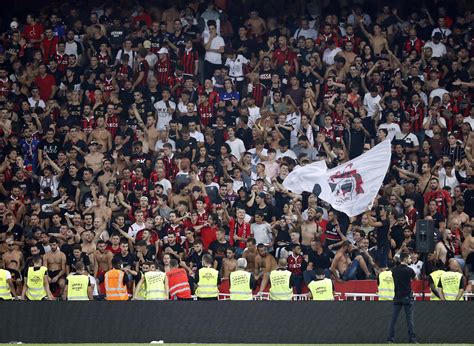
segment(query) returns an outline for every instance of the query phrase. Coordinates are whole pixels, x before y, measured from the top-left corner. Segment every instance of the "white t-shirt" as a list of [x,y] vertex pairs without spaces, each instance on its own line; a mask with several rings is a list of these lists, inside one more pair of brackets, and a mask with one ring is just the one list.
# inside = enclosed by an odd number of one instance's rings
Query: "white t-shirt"
[[257,106],[253,106],[255,107],[248,107],[249,116],[248,117],[248,125],[250,128],[254,127],[257,120],[261,117],[260,112],[260,108]]
[[267,223],[258,224],[256,223],[252,223],[251,226],[251,233],[253,234],[257,244],[262,243],[266,245],[270,244],[272,240],[272,232],[271,226]]
[[342,51],[340,48],[336,48],[332,50],[328,48],[324,51],[323,56],[323,62],[330,66],[334,64],[335,63],[334,59],[337,54]]
[[[159,101],[154,104],[154,108],[156,109],[158,119],[157,121],[156,128],[160,130],[164,130],[169,124],[172,118],[172,113],[168,113],[168,108],[166,104],[162,99],[161,101]],[[169,107],[173,109],[176,109],[176,105],[174,101],[169,100]]]
[[364,106],[367,108],[367,116],[369,117],[373,117],[377,110],[381,111],[380,107],[379,103],[381,99],[381,96],[377,94],[374,98],[371,96],[370,92],[365,94],[363,102]]
[[229,145],[231,149],[231,154],[235,156],[238,159],[236,160],[240,160],[241,156],[246,150],[245,146],[242,140],[238,138],[235,138],[234,141],[228,140],[225,142]]
[[227,59],[225,65],[229,67],[229,76],[236,79],[238,81],[243,81],[244,77],[243,69],[243,65],[245,65],[250,61],[242,55],[238,54],[235,60]]
[[412,143],[413,145],[413,147],[419,146],[419,141],[417,137],[412,133],[410,133],[407,135],[400,132],[395,135],[396,140],[402,140],[406,143]]
[[388,132],[388,137],[391,141],[396,135],[396,134],[401,132],[399,125],[395,123],[387,124],[389,123],[384,123],[379,126],[379,129],[386,129]]
[[197,142],[204,143],[204,136],[201,132],[197,131],[193,132],[190,132],[190,136],[196,139]]
[[133,64],[136,56],[136,52],[132,50],[128,51],[123,50],[125,49],[120,49],[117,54],[116,56],[116,60],[120,61],[122,57],[122,54],[127,54],[129,55],[129,59],[128,64],[131,68],[133,68]]
[[134,237],[138,234],[138,232],[144,229],[145,229],[145,223],[142,223],[142,225],[140,225],[135,222],[129,227],[128,232],[129,236]]
[[158,181],[157,182],[157,183],[162,185],[163,187],[163,192],[166,196],[168,194],[168,190],[170,190],[172,189],[172,185],[168,179],[164,178],[162,180]]
[[297,159],[297,157],[293,150],[289,149],[285,152],[283,154],[279,148],[276,152],[276,160],[278,160],[286,156],[291,158],[295,160]]
[[[222,54],[220,53],[206,51],[205,56],[205,60],[213,64],[222,64],[222,57],[221,59]],[[210,45],[211,50],[212,49],[220,49],[220,48],[225,46],[225,42],[221,36],[216,36],[212,41]],[[203,41],[206,45],[209,40],[209,38],[208,38]]]
[[430,47],[432,50],[432,57],[441,57],[447,54],[446,46],[442,43],[435,44],[433,41],[429,41],[425,44],[424,48]]

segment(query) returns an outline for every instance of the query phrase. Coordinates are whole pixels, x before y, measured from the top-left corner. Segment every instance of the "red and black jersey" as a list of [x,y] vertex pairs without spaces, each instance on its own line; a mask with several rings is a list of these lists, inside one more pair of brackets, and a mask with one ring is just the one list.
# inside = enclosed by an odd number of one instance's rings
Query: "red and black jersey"
[[259,107],[261,107],[263,103],[264,97],[267,96],[267,89],[265,85],[261,83],[259,83],[253,86],[252,94],[255,100],[255,104]]
[[172,182],[173,182],[175,177],[179,171],[178,167],[172,158],[166,156],[163,158],[164,166],[165,166],[166,178]]
[[121,190],[125,197],[133,191],[133,185],[132,187],[133,181],[128,182],[124,180],[122,180],[120,184],[121,186]]
[[208,100],[209,104],[216,105],[219,101],[220,100],[219,93],[215,90],[210,91],[210,92],[206,90],[205,89],[203,86],[199,86],[197,90],[198,94],[200,95],[207,94],[208,96]]
[[81,127],[82,131],[86,134],[90,134],[94,129],[96,125],[96,122],[94,117],[89,118],[85,117],[84,116],[81,120]]
[[408,113],[408,120],[411,124],[412,130],[412,132],[417,133],[423,131],[424,109],[422,105],[415,105],[411,104],[406,108],[406,112]]
[[116,135],[117,129],[118,129],[119,119],[117,115],[115,114],[114,114],[111,116],[110,117],[107,113],[106,118],[106,126],[107,130],[111,133],[113,139]]
[[316,45],[318,45],[323,50],[327,48],[327,42],[332,39],[335,43],[338,48],[340,45],[340,41],[338,37],[332,33],[328,35],[322,33],[320,34],[319,34],[315,41]]
[[108,66],[110,61],[111,60],[109,55],[107,53],[105,54],[99,52],[94,56],[98,59],[98,63],[105,66]]
[[[452,132],[455,118],[455,114],[459,113],[458,107],[450,102],[446,103],[443,103],[440,108],[440,111],[443,117],[446,121],[447,128],[448,132]],[[451,112],[451,117],[443,115],[443,110],[450,112]]]
[[144,72],[144,76],[139,85],[142,86],[146,86],[148,77],[149,66],[148,62],[144,59],[138,63],[137,74],[136,78],[138,78],[139,74],[142,72]]
[[352,52],[358,54],[359,48],[359,46],[361,42],[362,41],[360,37],[354,35],[348,36],[350,35],[346,35],[341,38],[341,46],[344,46],[347,42],[351,42],[353,43],[353,47]]
[[452,199],[450,195],[446,190],[440,189],[441,190],[433,191],[425,193],[424,200],[425,204],[429,204],[431,201],[435,201],[437,206],[437,211],[442,214],[446,219],[447,215],[447,206],[451,203]]
[[292,254],[287,258],[288,270],[291,272],[296,275],[302,275],[302,268],[303,260],[304,260],[302,255],[296,255]]
[[136,185],[141,185],[143,188],[144,193],[146,193],[146,195],[149,191],[149,181],[147,178],[137,179],[136,177],[132,177],[132,186],[133,190],[135,189]]
[[344,114],[339,114],[335,111],[331,114],[333,121],[333,126],[336,137],[342,137],[342,134],[344,130]]
[[335,130],[333,126],[329,127],[320,127],[319,132],[323,133],[326,137],[334,141],[336,136],[336,134]]
[[116,75],[118,80],[122,81],[127,80],[131,80],[133,73],[132,69],[131,68],[128,64],[121,64],[117,66],[116,71]]
[[169,77],[168,80],[168,84],[170,88],[174,88],[177,84],[181,85],[177,87],[174,91],[173,97],[174,96],[178,98],[182,96],[181,95],[183,90],[184,81],[184,77],[183,76],[179,76],[175,73]]
[[111,93],[111,92],[115,90],[114,83],[114,77],[109,77],[111,78],[105,77],[103,83],[103,90],[106,96],[109,97]]
[[203,127],[210,127],[212,124],[214,119],[215,113],[213,104],[209,103],[206,105],[202,103],[198,105],[198,113],[200,117],[200,122]]
[[414,39],[416,40],[407,39],[405,42],[404,46],[404,50],[406,53],[410,53],[413,49],[414,50],[416,51],[418,55],[420,55],[422,49],[425,44],[425,42],[419,38]]
[[198,52],[194,50],[190,50],[188,51],[185,49],[180,52],[179,61],[181,66],[182,65],[184,70],[184,74],[194,76],[196,72],[195,69],[196,64],[195,66],[196,61],[198,61]]
[[68,56],[67,54],[63,54],[57,53],[54,55],[54,59],[57,63],[58,64],[57,69],[62,73],[64,73],[68,65]]
[[173,225],[172,224],[168,224],[166,231],[167,234],[174,234],[176,238],[176,243],[181,244],[181,237],[184,233],[184,229],[182,225],[181,224],[177,224]]
[[155,66],[156,76],[159,85],[162,85],[167,86],[168,84],[168,80],[171,73],[171,69],[170,62],[169,58],[167,58],[164,60],[159,59]]

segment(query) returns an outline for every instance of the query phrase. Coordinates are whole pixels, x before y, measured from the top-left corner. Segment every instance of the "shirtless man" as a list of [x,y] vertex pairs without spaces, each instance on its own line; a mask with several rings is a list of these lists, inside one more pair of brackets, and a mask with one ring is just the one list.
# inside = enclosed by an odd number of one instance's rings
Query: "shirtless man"
[[426,191],[431,178],[432,177],[434,176],[431,171],[431,166],[427,163],[423,163],[421,169],[422,173],[421,175],[416,173],[411,172],[400,168],[396,166],[392,166],[399,172],[401,178],[403,178],[407,179],[412,178],[417,180],[420,187],[421,192],[423,195]]
[[448,217],[448,225],[451,225],[452,221],[456,219],[458,220],[460,224],[465,224],[469,222],[469,215],[464,212],[464,201],[462,200],[457,200],[454,206],[455,210],[450,213]]
[[249,13],[249,19],[245,22],[245,26],[249,29],[250,33],[257,37],[259,37],[266,33],[266,25],[264,20],[260,17],[259,18],[258,12],[254,10]]
[[89,144],[89,153],[84,157],[85,161],[85,166],[92,169],[95,175],[98,171],[99,171],[102,166],[102,163],[104,159],[104,154],[98,151],[98,142],[92,140]]
[[94,185],[91,186],[91,192],[92,190],[94,200],[92,205],[88,208],[84,210],[84,213],[87,214],[93,212],[94,214],[94,218],[103,220],[105,223],[109,222],[112,216],[112,209],[106,205],[107,202],[106,198],[103,194],[99,194],[98,196],[95,195],[95,191],[93,187]]
[[104,116],[98,116],[96,120],[96,127],[91,133],[89,137],[89,144],[93,141],[97,143],[101,146],[100,151],[102,153],[106,153],[112,149],[112,137],[111,133],[107,130],[106,125],[106,121]]
[[261,279],[260,290],[259,288],[259,293],[263,292],[267,285],[269,281],[269,276],[271,271],[275,270],[277,267],[277,263],[275,259],[272,255],[268,253],[266,245],[260,244],[257,247],[258,254],[255,258],[255,267],[254,272],[255,280]]
[[[49,243],[50,243],[51,251],[46,253],[43,258],[44,263],[48,269],[48,275],[50,279],[50,287],[53,286],[59,285],[61,296],[64,289],[65,284],[65,280],[64,276],[66,272],[66,255],[59,250],[58,241],[55,237],[51,237]],[[54,291],[54,289],[51,290]]]
[[96,249],[96,245],[94,241],[94,234],[92,230],[85,230],[81,235],[82,244],[81,242],[82,251],[86,253],[89,257],[92,264],[93,262],[93,253],[94,253]]
[[112,169],[112,165],[110,159],[106,159],[102,161],[102,170],[101,174],[97,179],[99,183],[101,188],[104,193],[108,191],[108,189],[107,185],[110,180],[115,180],[115,174],[113,170]]
[[374,33],[373,35],[369,33],[366,29],[364,25],[364,19],[362,18],[361,17],[359,21],[361,29],[365,36],[368,38],[373,50],[374,54],[378,57],[384,49],[389,50],[388,43],[387,39],[381,35],[382,30],[381,26],[377,24],[374,25],[373,29]]
[[311,245],[311,241],[321,236],[322,232],[321,227],[317,224],[316,219],[316,211],[314,208],[310,207],[307,212],[308,216],[308,221],[302,221],[301,230],[302,240],[301,242],[303,253],[307,254],[310,249]]
[[160,131],[156,129],[156,119],[154,115],[147,115],[146,124],[142,121],[141,117],[136,108],[134,108],[134,113],[137,120],[138,124],[144,132],[147,141],[148,147],[151,152],[155,152],[155,145],[158,140],[160,136]]
[[375,279],[375,276],[370,274],[365,261],[361,255],[356,256],[352,262],[349,257],[349,253],[352,247],[351,242],[347,240],[342,243],[341,248],[337,251],[330,268],[332,273],[336,279],[340,279],[345,281],[350,280],[355,280],[357,279],[356,275],[359,267],[361,268],[366,275],[367,279]]
[[191,199],[189,192],[190,192],[186,185],[182,186],[181,186],[179,194],[174,194],[170,199],[170,206],[171,208],[175,208],[181,201],[186,203],[186,205],[192,206]]
[[[112,261],[113,255],[110,251],[106,249],[107,245],[103,240],[99,240],[97,244],[97,248],[93,254],[93,258],[94,276],[97,280],[97,282],[102,282],[106,272],[112,269]],[[102,284],[98,288],[101,294],[105,294],[104,288]]]
[[18,250],[14,242],[13,238],[8,238],[6,241],[7,248],[7,252],[2,255],[3,267],[13,269],[20,273],[23,269],[25,264],[24,258],[22,252]]
[[222,270],[221,274],[222,280],[229,280],[230,274],[232,272],[236,270],[236,266],[237,262],[235,258],[235,252],[233,248],[230,248],[226,250],[226,257],[222,259]]
[[246,244],[247,246],[242,255],[242,257],[246,259],[247,260],[247,264],[246,271],[250,272],[254,272],[255,266],[255,258],[258,254],[257,250],[256,241],[254,238],[251,237],[247,239],[247,243]]

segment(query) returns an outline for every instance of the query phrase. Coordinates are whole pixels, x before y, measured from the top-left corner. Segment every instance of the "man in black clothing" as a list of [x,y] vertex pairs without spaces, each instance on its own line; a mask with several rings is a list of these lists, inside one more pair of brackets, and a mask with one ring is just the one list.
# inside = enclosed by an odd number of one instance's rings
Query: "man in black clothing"
[[413,293],[411,289],[411,280],[415,278],[416,276],[415,272],[409,266],[411,263],[411,257],[409,253],[403,252],[400,256],[401,264],[392,269],[392,273],[395,287],[395,294],[393,302],[393,313],[389,328],[389,335],[387,341],[389,343],[394,343],[395,324],[402,307],[404,308],[407,322],[408,334],[410,343],[417,343],[416,340],[414,326]]

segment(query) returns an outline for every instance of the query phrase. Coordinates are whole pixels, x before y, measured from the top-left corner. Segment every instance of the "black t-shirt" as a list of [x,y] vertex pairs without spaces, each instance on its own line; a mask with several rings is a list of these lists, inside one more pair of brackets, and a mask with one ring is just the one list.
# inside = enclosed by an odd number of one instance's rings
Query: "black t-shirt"
[[198,147],[196,139],[190,136],[188,140],[180,139],[177,141],[176,146],[177,149],[180,149],[183,154],[190,159],[192,159],[192,151],[193,149],[197,151]]
[[134,269],[134,265],[136,261],[136,256],[132,254],[129,252],[126,256],[122,256],[121,253],[118,254],[113,257],[119,258],[121,259],[123,263],[123,267],[129,267],[132,269]]
[[318,269],[328,269],[331,265],[331,260],[334,256],[335,255],[331,252],[323,249],[323,252],[320,254],[312,250],[309,252],[308,257],[308,261],[309,263],[313,263],[313,270]]
[[[169,248],[170,248],[175,252],[178,254],[179,254],[183,253],[183,249],[181,245],[176,243],[174,245],[166,244],[163,248],[163,253],[166,253],[166,249]],[[179,258],[178,258],[173,254],[169,254],[172,256],[179,260],[181,259]]]
[[378,244],[385,244],[387,241],[388,243],[388,236],[390,225],[390,224],[389,220],[381,220],[382,225],[381,227],[377,227],[377,240]]
[[71,252],[71,254],[67,256],[66,264],[70,266],[71,267],[71,271],[75,271],[75,264],[80,261],[82,261],[85,267],[87,268],[91,265],[89,257],[86,253],[82,252],[79,259],[77,259]]
[[60,148],[60,144],[57,140],[53,140],[52,144],[46,140],[39,142],[38,150],[39,149],[40,149],[50,157],[53,161],[57,159],[59,150]]
[[216,260],[218,265],[217,270],[220,270],[222,263],[222,259],[226,257],[226,251],[231,247],[228,241],[226,241],[222,243],[217,240],[214,240],[209,246],[209,250],[211,250],[213,254],[214,259]]
[[412,296],[411,281],[413,279],[416,277],[414,270],[406,265],[401,264],[391,269],[394,281],[395,287],[395,300],[400,299],[407,298]]

